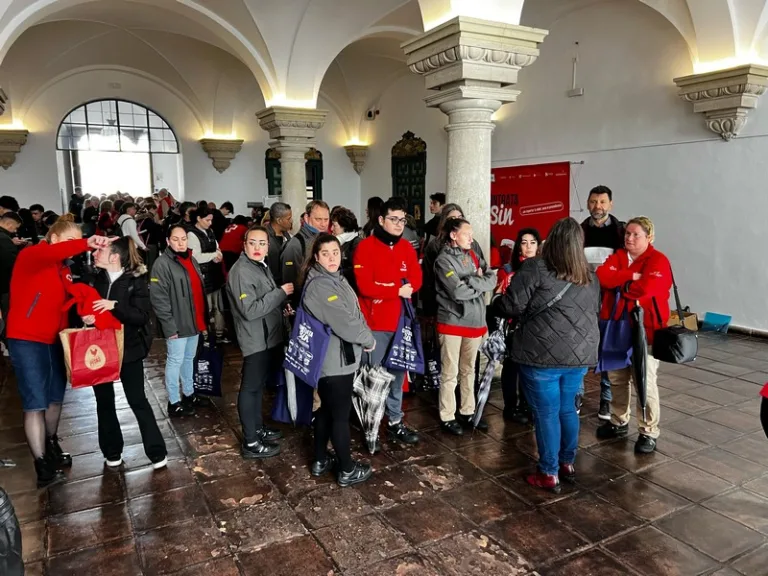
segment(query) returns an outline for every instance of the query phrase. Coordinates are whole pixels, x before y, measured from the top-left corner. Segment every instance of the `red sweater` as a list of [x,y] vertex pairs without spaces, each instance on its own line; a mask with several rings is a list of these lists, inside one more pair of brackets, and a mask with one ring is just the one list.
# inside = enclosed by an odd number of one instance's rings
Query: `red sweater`
[[222,252],[232,252],[238,254],[242,253],[244,248],[243,246],[245,233],[248,231],[248,227],[244,225],[239,225],[233,224],[227,227],[219,244],[219,247]]
[[204,332],[208,330],[207,320],[205,310],[206,310],[204,286],[193,264],[192,260],[191,249],[187,258],[177,258],[185,269],[190,279],[194,310],[195,310],[196,324],[199,331]]
[[369,327],[373,331],[394,332],[397,328],[402,309],[402,302],[398,294],[404,279],[411,284],[415,292],[422,287],[422,272],[415,249],[408,241],[401,238],[392,248],[373,235],[360,242],[354,253],[354,270],[358,291],[360,306]]
[[[630,265],[627,251],[623,248],[618,250],[606,260],[604,264],[597,269],[597,273],[603,293],[603,299],[600,316],[604,320],[608,320],[615,301],[615,288],[621,288],[622,299],[617,307],[616,318],[620,316],[626,306],[629,312],[635,307],[635,302],[638,300],[644,312],[644,324],[649,344],[652,343],[655,331],[666,326],[670,316],[669,300],[672,283],[671,267],[667,257],[650,245],[648,249]],[[632,281],[634,272],[642,275],[640,280]],[[658,308],[658,315],[654,304],[654,298]]]
[[14,266],[10,287],[10,307],[7,320],[7,338],[51,344],[55,343],[60,331],[68,327],[68,313],[63,309],[67,298],[66,285],[73,283],[69,267],[64,265],[63,261],[88,250],[87,240],[83,239],[50,244],[44,241],[26,248],[20,252]]

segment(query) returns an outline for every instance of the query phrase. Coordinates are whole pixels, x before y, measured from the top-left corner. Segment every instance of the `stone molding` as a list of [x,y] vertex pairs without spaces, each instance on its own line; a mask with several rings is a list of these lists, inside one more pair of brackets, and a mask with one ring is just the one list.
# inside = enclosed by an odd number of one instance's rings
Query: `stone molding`
[[428,106],[438,107],[451,99],[465,98],[495,100],[505,103],[514,101],[520,93],[510,87],[517,83],[519,70],[534,63],[540,54],[539,46],[548,34],[545,30],[506,24],[459,16],[401,45],[407,57],[407,63],[411,71],[424,76],[427,90],[440,90],[443,96],[436,94],[426,99]]
[[346,145],[344,147],[356,173],[360,175],[363,170],[367,158],[368,146],[362,145]]
[[256,114],[260,127],[269,133],[270,138],[276,141],[282,140],[291,141],[298,145],[305,145],[307,149],[314,147],[315,132],[324,126],[328,111],[324,110],[274,106],[261,111]]
[[230,167],[232,161],[240,151],[244,142],[242,139],[221,139],[205,138],[200,140],[200,144],[211,160],[213,165],[218,172],[222,173]]
[[5,130],[0,128],[0,166],[6,170],[15,163],[17,155],[26,143],[29,135],[29,131],[16,129],[10,130]]
[[693,104],[694,112],[704,114],[706,126],[727,142],[738,135],[746,123],[749,111],[757,107],[758,101],[768,88],[768,67],[753,65],[745,65],[739,67],[701,74],[691,75],[673,79],[679,90],[680,99]]

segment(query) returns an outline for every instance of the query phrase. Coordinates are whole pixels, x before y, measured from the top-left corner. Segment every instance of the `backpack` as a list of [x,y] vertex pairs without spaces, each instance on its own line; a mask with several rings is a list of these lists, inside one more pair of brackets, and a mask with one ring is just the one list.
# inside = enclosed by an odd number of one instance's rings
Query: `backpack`
[[134,217],[129,216],[129,218],[121,221],[120,222],[120,218],[118,218],[118,222],[116,224],[116,228],[114,234],[115,236],[119,237],[123,237],[126,235],[123,231],[123,224],[129,220],[130,219],[134,220],[135,221]]

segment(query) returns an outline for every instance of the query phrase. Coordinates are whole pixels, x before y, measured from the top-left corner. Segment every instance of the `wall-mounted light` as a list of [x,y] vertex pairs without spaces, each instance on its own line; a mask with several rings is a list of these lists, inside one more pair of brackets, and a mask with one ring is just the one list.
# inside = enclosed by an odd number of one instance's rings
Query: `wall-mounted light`
[[6,170],[15,163],[16,157],[26,143],[29,135],[29,130],[22,128],[6,128],[0,124],[0,166]]
[[361,175],[367,156],[368,146],[361,144],[346,144],[344,147],[356,173]]
[[203,149],[208,155],[211,160],[213,165],[218,172],[222,173],[230,166],[232,161],[242,148],[244,141],[240,139],[204,138],[199,141]]
[[713,60],[705,61],[694,61],[694,74],[700,74],[724,70],[751,64],[763,66],[768,66],[768,60],[760,57],[756,51],[752,50],[736,56]]

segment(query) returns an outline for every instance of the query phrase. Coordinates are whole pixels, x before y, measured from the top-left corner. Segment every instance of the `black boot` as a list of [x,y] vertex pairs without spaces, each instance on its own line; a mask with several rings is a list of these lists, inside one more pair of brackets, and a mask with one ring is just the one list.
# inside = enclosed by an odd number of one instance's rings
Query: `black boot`
[[72,458],[70,454],[63,451],[59,443],[57,435],[54,435],[47,438],[46,451],[52,455],[54,461],[59,468],[68,468],[72,466]]
[[44,457],[37,458],[34,463],[37,475],[37,488],[44,488],[61,482],[65,480],[65,476],[57,467],[53,461],[51,456],[47,455]]
[[22,543],[20,526],[12,504],[10,498],[4,490],[0,487],[0,574],[7,576],[22,576],[24,573],[24,566],[22,558]]

